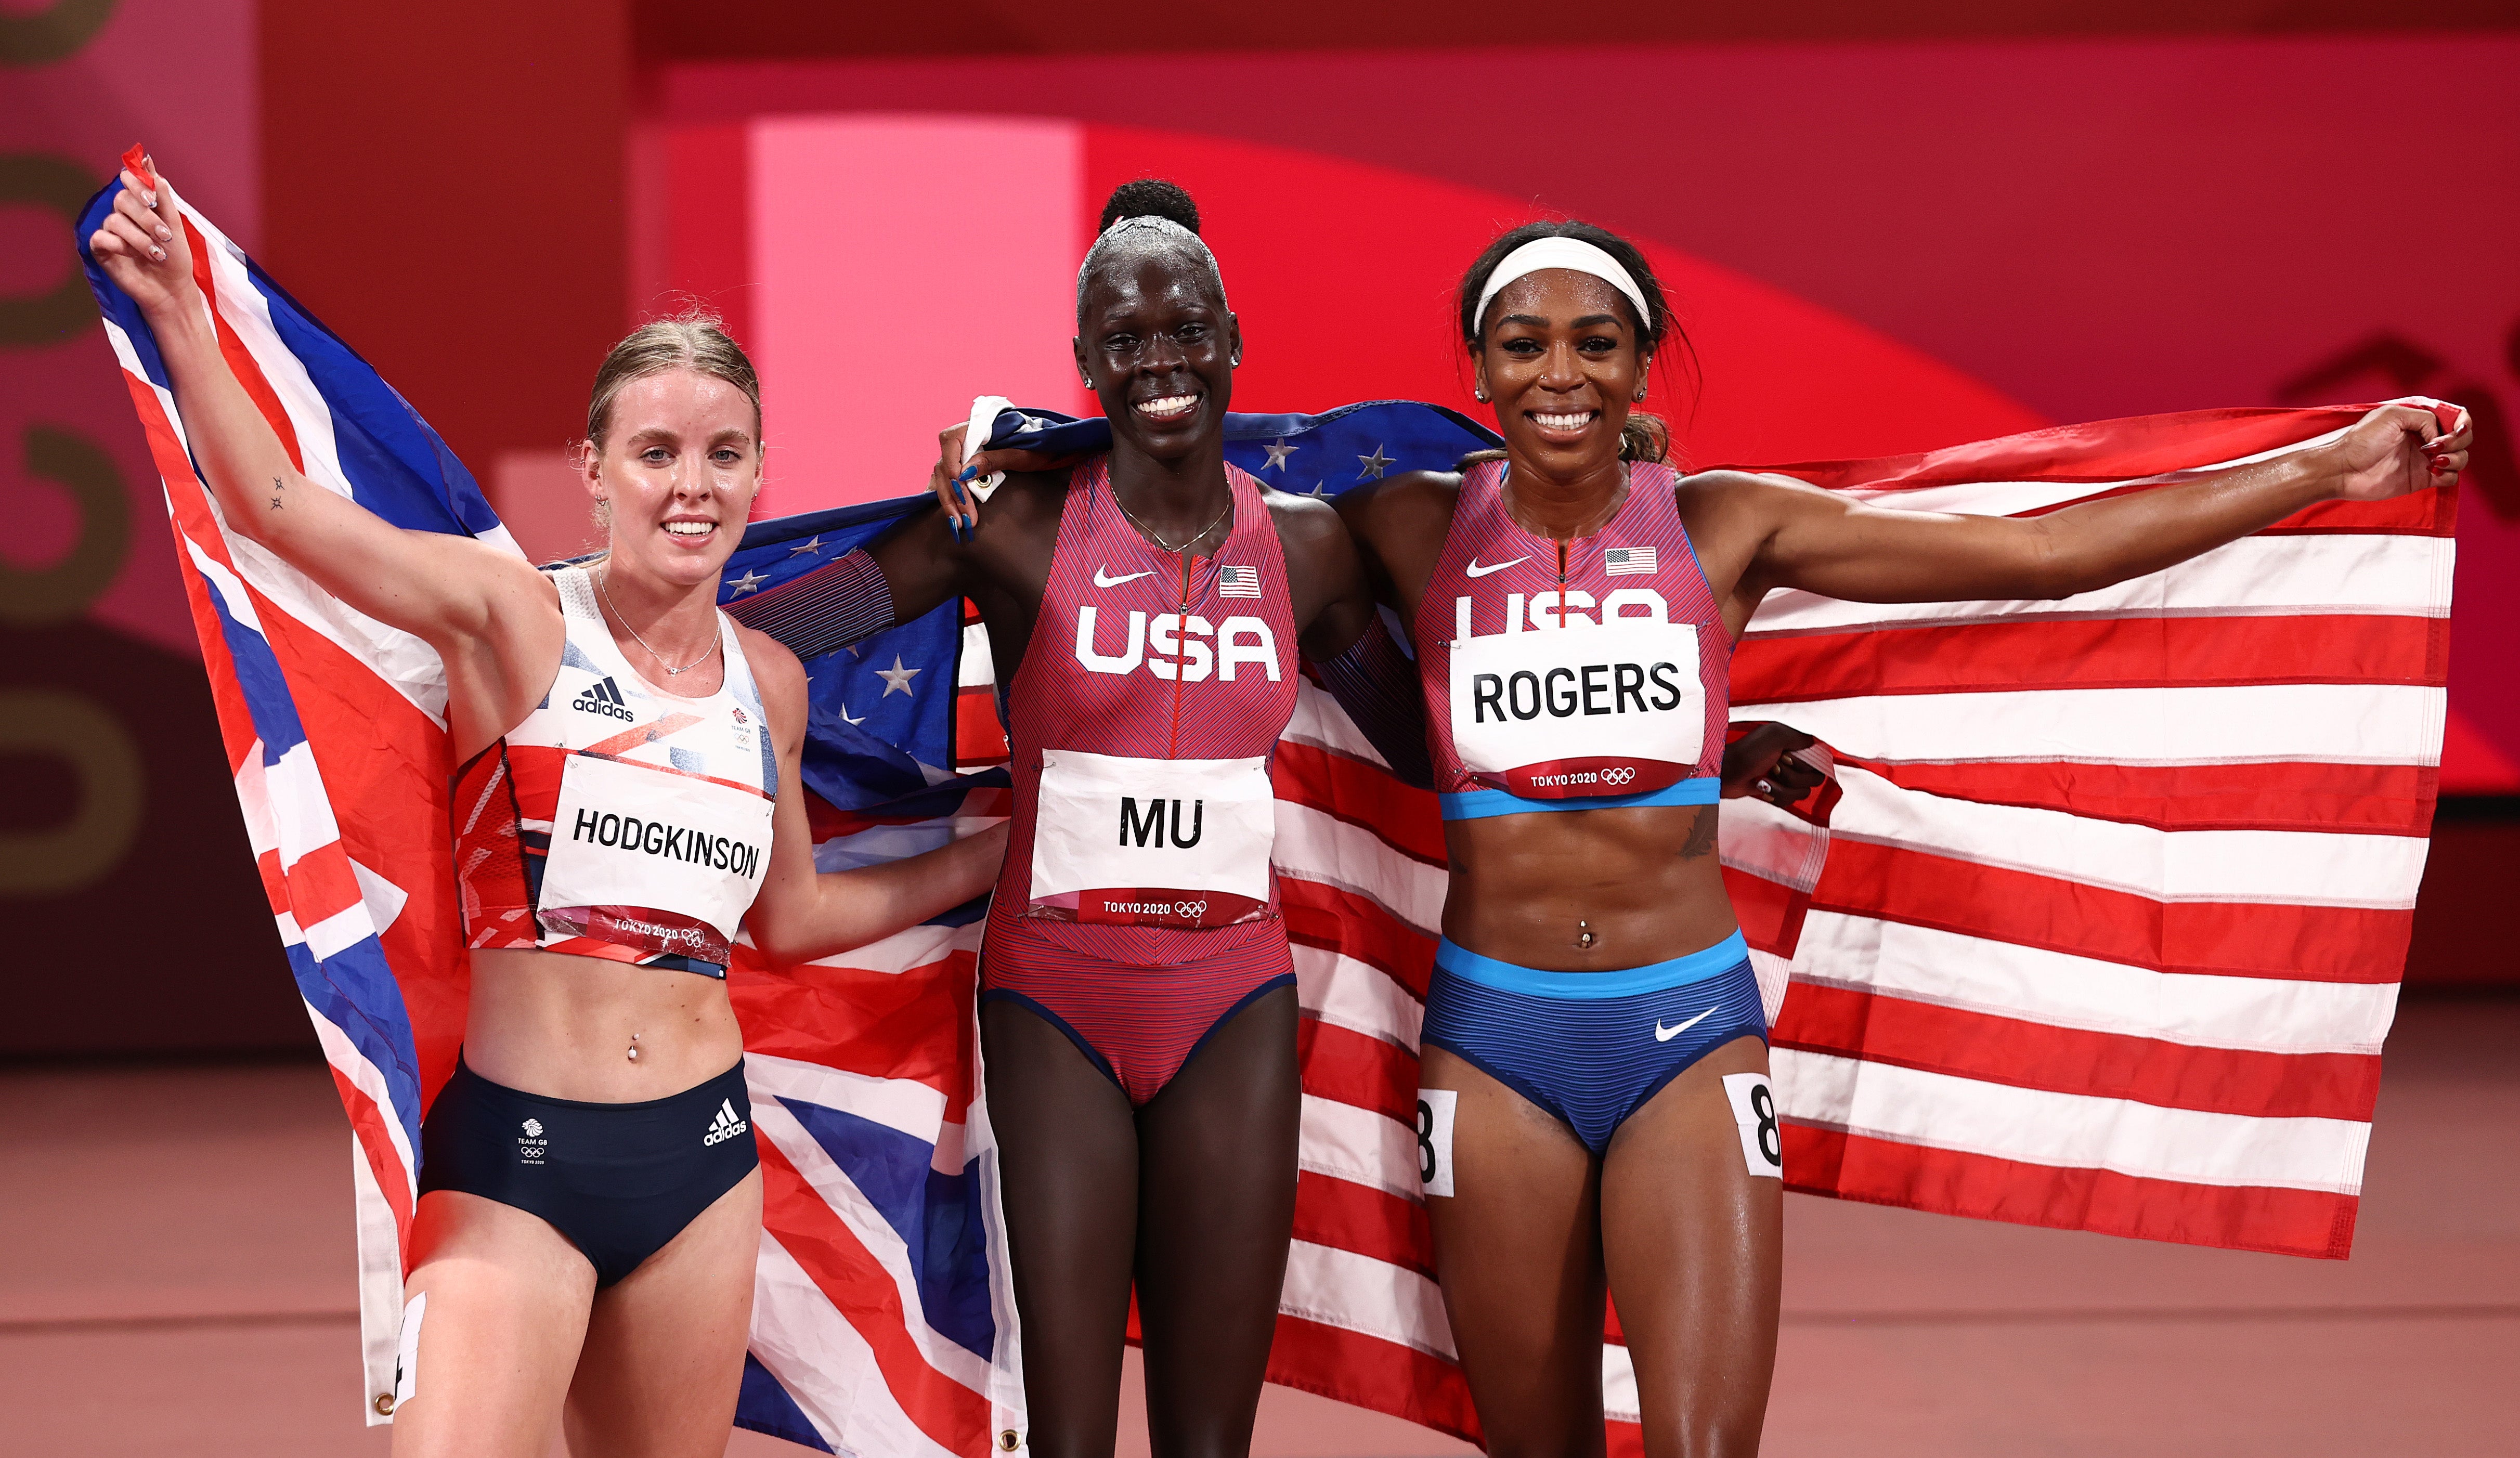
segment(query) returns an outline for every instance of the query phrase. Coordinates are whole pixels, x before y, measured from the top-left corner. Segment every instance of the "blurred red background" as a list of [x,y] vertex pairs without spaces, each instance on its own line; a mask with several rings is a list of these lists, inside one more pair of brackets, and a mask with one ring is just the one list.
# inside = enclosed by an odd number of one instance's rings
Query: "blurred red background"
[[1617,14],[1618,35],[1494,0],[1350,5],[953,0],[878,11],[773,0],[736,7],[600,0],[358,7],[300,0],[0,0],[0,431],[22,527],[0,542],[0,762],[22,791],[0,817],[0,895],[17,924],[73,936],[81,954],[30,972],[0,1054],[295,1047],[306,1039],[238,825],[137,432],[68,255],[66,217],[132,139],[428,416],[534,546],[565,548],[580,518],[558,466],[602,352],[633,320],[694,294],[723,310],[763,358],[777,511],[916,490],[935,430],[982,389],[1067,407],[1065,282],[1109,184],[1152,171],[1192,187],[1250,337],[1238,407],[1313,410],[1362,396],[1461,394],[1446,332],[1447,285],[1493,229],[1539,213],[1582,215],[1642,239],[1683,301],[1703,377],[1660,387],[1695,460],[1775,460],[1913,448],[2057,420],[2193,407],[2441,394],[2469,405],[2486,430],[2463,505],[2445,802],[2409,960],[2412,985],[2520,981],[2520,958],[2481,916],[2520,863],[2520,683],[2506,669],[2520,625],[2520,483],[2506,424],[2519,412],[2520,26],[2506,5],[2464,0],[2408,13],[2362,0],[2108,0],[2066,8],[1940,1]]

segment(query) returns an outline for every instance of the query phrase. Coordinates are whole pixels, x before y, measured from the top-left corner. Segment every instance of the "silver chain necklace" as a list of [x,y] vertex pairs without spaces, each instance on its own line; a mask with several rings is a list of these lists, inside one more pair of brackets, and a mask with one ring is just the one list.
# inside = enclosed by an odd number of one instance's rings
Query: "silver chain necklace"
[[1166,552],[1178,554],[1204,538],[1232,514],[1234,503],[1229,485],[1228,500],[1224,508],[1217,517],[1179,546],[1167,545],[1162,537],[1132,513],[1120,500],[1115,486],[1112,491],[1114,504],[1139,532]]
[[594,578],[600,594],[606,604],[643,649],[649,652],[669,677],[678,676],[704,663],[716,652],[723,636],[713,638],[708,649],[691,662],[680,667],[669,665],[661,654],[645,641],[609,597],[606,583],[608,567],[606,575]]

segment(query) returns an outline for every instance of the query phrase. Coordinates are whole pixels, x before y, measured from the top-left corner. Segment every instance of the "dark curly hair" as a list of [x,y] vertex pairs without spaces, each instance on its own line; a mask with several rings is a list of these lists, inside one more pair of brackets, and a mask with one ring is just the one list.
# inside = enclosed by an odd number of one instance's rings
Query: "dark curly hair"
[[[1536,240],[1556,237],[1573,239],[1602,248],[1628,272],[1647,305],[1647,318],[1636,319],[1634,303],[1621,291],[1620,307],[1629,317],[1644,356],[1662,358],[1665,339],[1677,339],[1694,374],[1695,353],[1685,331],[1673,322],[1666,296],[1646,258],[1633,243],[1606,229],[1576,219],[1526,223],[1500,235],[1472,263],[1462,282],[1458,299],[1459,328],[1466,349],[1474,360],[1482,348],[1486,321],[1478,316],[1478,298],[1501,262],[1513,251]],[[1622,430],[1621,459],[1664,462],[1672,457],[1671,431],[1659,416],[1632,410]]]
[[1200,217],[1194,200],[1182,187],[1168,180],[1146,178],[1122,183],[1111,192],[1098,222],[1098,235],[1123,219],[1143,216],[1167,218],[1193,234],[1200,232]]
[[1080,330],[1084,322],[1087,285],[1105,255],[1118,248],[1160,242],[1175,243],[1193,255],[1208,274],[1221,307],[1227,295],[1213,255],[1199,237],[1200,219],[1194,200],[1179,185],[1160,179],[1137,179],[1115,187],[1102,211],[1099,235],[1080,265],[1077,289],[1077,311]]

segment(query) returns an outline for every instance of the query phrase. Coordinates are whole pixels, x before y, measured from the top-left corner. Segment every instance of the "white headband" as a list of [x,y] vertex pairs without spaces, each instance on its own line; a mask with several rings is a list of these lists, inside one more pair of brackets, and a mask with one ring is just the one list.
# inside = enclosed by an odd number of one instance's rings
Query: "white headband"
[[1654,314],[1632,276],[1613,256],[1594,243],[1568,237],[1552,236],[1534,240],[1516,248],[1500,261],[1484,286],[1473,315],[1473,327],[1483,327],[1488,306],[1505,287],[1532,273],[1550,269],[1564,269],[1594,276],[1613,285],[1635,305],[1638,318],[1649,331]]

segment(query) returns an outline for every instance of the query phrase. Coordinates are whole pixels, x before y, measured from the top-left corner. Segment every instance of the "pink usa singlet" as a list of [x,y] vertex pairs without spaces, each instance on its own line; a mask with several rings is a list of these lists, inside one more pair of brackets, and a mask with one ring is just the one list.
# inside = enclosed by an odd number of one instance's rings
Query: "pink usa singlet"
[[1659,464],[1632,464],[1627,498],[1597,534],[1563,544],[1529,534],[1513,521],[1502,499],[1506,462],[1481,463],[1464,474],[1448,536],[1419,605],[1414,631],[1441,814],[1449,820],[1536,812],[1716,803],[1728,722],[1731,639],[1676,508],[1677,474]]
[[1139,1105],[1154,1097],[1212,1031],[1255,998],[1294,980],[1269,855],[1275,830],[1270,760],[1296,702],[1297,648],[1282,546],[1256,480],[1229,464],[1233,527],[1214,556],[1193,559],[1153,550],[1117,508],[1104,456],[1073,469],[1039,614],[1009,696],[1013,806],[1008,854],[991,907],[982,958],[983,1000],[1018,1001],[1061,1030]]

